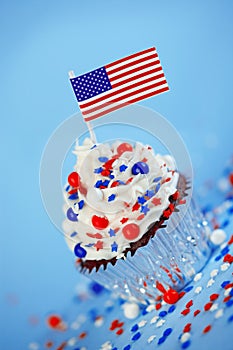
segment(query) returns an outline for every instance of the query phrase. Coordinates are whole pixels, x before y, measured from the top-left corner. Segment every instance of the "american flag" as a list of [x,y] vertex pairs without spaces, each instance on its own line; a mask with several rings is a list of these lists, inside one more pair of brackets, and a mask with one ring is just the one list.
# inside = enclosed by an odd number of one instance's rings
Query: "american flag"
[[169,88],[160,63],[156,49],[153,47],[123,58],[87,73],[71,79],[70,80],[81,111],[86,122],[93,120],[125,106],[164,92],[170,89]]

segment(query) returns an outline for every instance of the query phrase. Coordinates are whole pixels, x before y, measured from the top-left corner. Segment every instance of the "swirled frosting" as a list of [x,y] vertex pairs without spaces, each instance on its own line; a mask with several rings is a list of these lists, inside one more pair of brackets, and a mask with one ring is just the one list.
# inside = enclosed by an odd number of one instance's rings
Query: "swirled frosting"
[[76,144],[74,154],[78,157],[73,171],[79,174],[80,182],[77,188],[67,185],[64,191],[65,204],[63,209],[67,216],[63,223],[63,228],[69,248],[74,251],[76,255],[84,260],[95,260],[121,258],[125,249],[130,247],[130,243],[138,241],[147,231],[151,224],[158,221],[163,212],[170,204],[169,199],[177,190],[178,175],[174,159],[169,155],[155,154],[151,147],[137,142],[133,145],[118,141],[111,144],[93,144],[90,139],[85,139],[83,145]]

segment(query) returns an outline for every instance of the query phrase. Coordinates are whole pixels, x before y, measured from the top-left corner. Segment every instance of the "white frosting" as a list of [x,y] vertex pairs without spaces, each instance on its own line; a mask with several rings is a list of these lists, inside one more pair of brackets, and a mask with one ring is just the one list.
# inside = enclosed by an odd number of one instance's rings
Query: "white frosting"
[[[99,160],[100,157],[110,159],[118,154],[117,149],[122,142],[118,141],[112,145],[106,144],[100,144],[95,146],[90,139],[86,139],[82,146],[76,145],[74,152],[77,156],[77,161],[74,169],[80,176],[82,184],[87,190],[87,194],[78,192],[78,199],[74,200],[67,199],[71,195],[66,191],[64,191],[65,204],[64,209],[65,214],[70,207],[77,215],[77,221],[72,221],[67,218],[64,220],[63,229],[66,236],[66,241],[72,251],[78,243],[85,249],[86,255],[82,260],[97,260],[104,259],[108,260],[114,257],[121,258],[125,249],[129,247],[131,242],[138,241],[145,233],[150,225],[159,220],[163,212],[170,204],[169,197],[177,191],[178,173],[177,173],[174,159],[168,155],[162,156],[158,154],[155,155],[152,148],[137,142],[133,147],[133,151],[127,151],[122,154],[113,162],[111,175],[115,176],[112,180],[108,176],[104,176],[95,169],[103,168],[104,161]],[[139,235],[135,238],[130,240],[125,237],[122,231],[127,224],[137,224],[139,228]],[[97,230],[92,223],[92,218],[94,214],[100,217],[106,216],[110,224],[105,229]],[[148,165],[149,170],[148,174],[142,174],[132,175],[132,165],[143,160]],[[111,180],[106,188],[96,188],[95,185],[98,180]],[[116,187],[110,187],[114,181],[119,180],[126,183],[128,179],[133,179],[127,184],[121,184]],[[134,205],[138,202],[138,197],[146,199],[145,203],[139,203],[137,210],[132,210]],[[82,209],[79,209],[78,203],[84,199],[84,205]],[[109,201],[110,195],[115,195],[115,200]],[[158,187],[160,183],[160,189],[155,193]],[[123,218],[128,220],[122,223]],[[119,167],[123,165],[123,170]],[[97,235],[96,237],[89,235]],[[152,192],[147,193],[148,190]]]

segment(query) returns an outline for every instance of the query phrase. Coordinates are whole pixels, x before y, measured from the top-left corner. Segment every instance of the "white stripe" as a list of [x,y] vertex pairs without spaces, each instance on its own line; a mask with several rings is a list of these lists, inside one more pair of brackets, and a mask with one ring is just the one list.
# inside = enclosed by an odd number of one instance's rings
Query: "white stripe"
[[[158,71],[158,72],[159,75],[162,71],[163,73],[162,68],[161,64],[157,64],[159,65],[155,65],[155,66],[142,69],[131,74],[129,74],[125,76],[115,80],[112,82],[111,83],[113,87],[114,85],[114,84],[125,80],[126,79],[136,76],[139,74],[141,74],[149,72],[153,69],[157,68],[161,68],[161,69],[162,70]],[[157,74],[157,72],[155,73],[153,74]]]
[[[127,68],[121,70],[117,72],[111,74],[111,73],[107,68],[106,70],[110,79],[120,74],[126,73],[127,72],[133,69],[139,68],[144,65],[147,64],[155,62],[159,60],[158,58],[153,58],[146,61],[147,62],[142,62],[131,66]],[[160,63],[155,65],[153,66],[156,67],[160,65]]]
[[[107,96],[109,94],[122,88],[123,83],[124,85],[124,80],[129,79],[127,78],[135,77],[135,81],[134,79],[131,83],[132,84],[137,81],[136,78],[137,80],[136,76],[139,74],[150,72],[155,67],[151,67],[139,71],[132,74],[130,74],[124,77],[120,78],[116,80],[112,83],[113,87],[112,89],[102,93],[96,96],[90,98],[84,101],[80,102],[78,102],[78,104],[80,107],[81,109],[82,105],[82,104],[86,104],[88,102],[92,102],[101,97]],[[163,72],[162,68],[161,70],[155,73],[152,73],[145,76],[144,79],[145,79],[150,76],[154,76],[152,75],[154,74],[155,77]],[[114,84],[119,82],[122,81],[122,85],[119,87],[114,88]],[[140,81],[140,78],[138,78],[138,81]],[[158,65],[158,67],[160,66],[162,65]],[[142,77],[141,79],[143,79]]]
[[[154,84],[155,84],[155,81],[153,81],[143,84],[139,87],[138,86],[133,88],[129,89],[126,91],[116,94],[115,95],[98,102],[93,105],[86,107],[82,108],[82,111],[87,111],[97,106],[99,106],[102,104],[111,103],[111,100],[113,100],[116,98],[121,97],[129,93],[131,93],[138,90],[139,89],[147,87],[149,87]],[[165,77],[162,77],[158,79],[157,78],[156,82],[166,81]]]
[[114,103],[110,103],[106,106],[98,110],[83,116],[84,118],[88,118],[107,110],[113,108],[113,107],[129,101],[138,97],[149,94],[149,93],[154,92],[163,88],[168,87],[168,86],[167,82],[157,87],[150,89],[147,90],[138,94],[136,94],[134,95],[121,100],[120,102]]
[[[154,77],[156,82],[156,76],[157,76],[163,73],[163,72],[162,68],[160,71],[153,73],[148,72],[148,74],[142,77],[138,78],[135,76],[134,80],[126,83],[124,81],[131,77],[131,75],[124,78],[124,80],[121,79],[118,79],[123,82],[121,83],[120,88],[129,86],[133,84],[144,80],[150,78]],[[116,91],[118,88],[119,87],[114,87],[115,81],[112,84],[113,89]]]
[[[156,50],[143,54],[141,54],[133,58],[129,59],[125,61],[114,65],[108,68],[109,72],[110,71],[114,69],[118,68],[126,64],[136,61],[136,60],[144,58],[157,53]],[[106,66],[108,66],[107,64]]]

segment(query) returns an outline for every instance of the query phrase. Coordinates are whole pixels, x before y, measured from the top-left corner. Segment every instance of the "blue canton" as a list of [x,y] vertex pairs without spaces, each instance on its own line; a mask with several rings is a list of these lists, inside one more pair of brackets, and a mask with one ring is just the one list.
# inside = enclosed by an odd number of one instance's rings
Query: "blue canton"
[[87,73],[71,79],[71,83],[76,96],[78,102],[81,102],[98,95],[112,89],[112,87],[105,68],[106,67],[102,67]]

